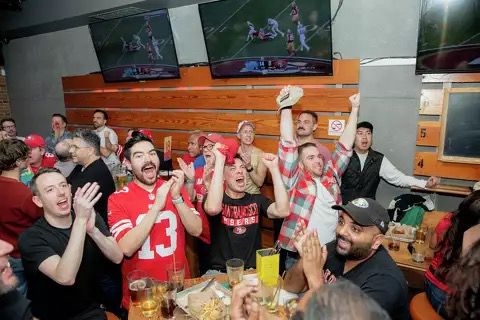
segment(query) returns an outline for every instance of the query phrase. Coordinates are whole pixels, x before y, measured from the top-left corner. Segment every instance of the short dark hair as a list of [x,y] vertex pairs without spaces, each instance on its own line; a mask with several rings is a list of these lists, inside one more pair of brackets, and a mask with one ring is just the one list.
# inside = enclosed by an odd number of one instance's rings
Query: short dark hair
[[309,110],[304,110],[299,113],[298,117],[303,114],[309,114],[314,119],[314,123],[317,123],[318,122],[318,118],[317,114],[313,111]]
[[364,292],[358,286],[347,280],[343,279],[339,279],[333,284],[326,284],[320,287],[313,295],[308,302],[304,312],[304,320],[311,320],[315,319],[323,320],[358,319],[368,319],[389,320],[390,316],[378,303]]
[[8,122],[6,121],[13,122],[16,126],[16,123],[14,119],[12,118],[3,118],[0,122],[0,126],[4,127],[3,126],[4,122]]
[[17,165],[17,160],[25,159],[28,157],[29,149],[27,145],[23,141],[16,139],[5,139],[0,141],[0,171],[8,171],[14,169]]
[[357,123],[357,129],[361,128],[365,128],[370,130],[372,134],[373,132],[373,126],[370,122],[366,121],[362,121],[362,122]]
[[107,112],[101,109],[97,109],[94,111],[94,115],[96,113],[102,113],[103,116],[105,120],[108,120],[108,116]]
[[[303,144],[302,143],[299,147],[298,145],[298,153],[299,157],[300,157],[305,149],[309,147],[313,147],[317,148],[317,145],[315,143],[311,142],[307,142]],[[322,157],[323,159],[323,156]]]
[[98,157],[100,154],[100,139],[98,135],[94,132],[89,130],[77,130],[74,137],[77,137],[81,139],[89,146],[94,148],[95,152],[95,153]]
[[30,187],[33,194],[38,196],[39,194],[37,184],[36,185],[38,177],[44,174],[51,173],[57,173],[63,176],[63,174],[56,168],[40,168],[38,172],[34,175],[31,181]]
[[153,144],[152,140],[142,134],[141,134],[134,136],[132,134],[132,138],[125,143],[124,148],[124,156],[129,162],[131,159],[131,148],[136,144],[140,142],[145,141],[149,142]]
[[59,113],[54,113],[53,115],[52,113],[52,118],[55,117],[60,117],[65,124],[68,124],[68,122],[67,118],[63,115]]

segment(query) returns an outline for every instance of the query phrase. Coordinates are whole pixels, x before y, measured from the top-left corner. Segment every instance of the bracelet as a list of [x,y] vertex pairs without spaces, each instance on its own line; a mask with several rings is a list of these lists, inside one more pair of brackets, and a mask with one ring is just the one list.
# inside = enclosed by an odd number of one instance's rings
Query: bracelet
[[250,168],[246,168],[246,171],[250,173],[251,172],[255,169],[251,166]]
[[178,196],[180,197],[174,198],[172,196],[172,203],[176,205],[184,203],[184,200],[182,196]]

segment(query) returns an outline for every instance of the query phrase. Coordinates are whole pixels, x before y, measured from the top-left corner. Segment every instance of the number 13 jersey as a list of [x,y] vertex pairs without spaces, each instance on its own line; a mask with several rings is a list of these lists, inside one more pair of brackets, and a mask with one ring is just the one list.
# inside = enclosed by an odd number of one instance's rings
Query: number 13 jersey
[[[175,262],[184,264],[185,270],[185,279],[190,277],[185,254],[185,230],[177,210],[172,201],[170,193],[168,194],[164,208],[158,215],[155,223],[141,247],[129,258],[125,258],[122,265],[123,293],[122,305],[128,309],[130,301],[127,276],[130,271],[137,269],[144,271],[150,277],[160,280],[167,280],[167,269],[173,264],[175,255]],[[111,195],[108,202],[108,221],[113,238],[118,242],[132,229],[139,224],[147,215],[149,210],[154,203],[157,190],[165,181],[158,180],[153,191],[149,192],[139,186],[135,182],[131,182],[127,186]],[[187,206],[196,212],[188,197],[187,191],[183,187],[181,193]]]

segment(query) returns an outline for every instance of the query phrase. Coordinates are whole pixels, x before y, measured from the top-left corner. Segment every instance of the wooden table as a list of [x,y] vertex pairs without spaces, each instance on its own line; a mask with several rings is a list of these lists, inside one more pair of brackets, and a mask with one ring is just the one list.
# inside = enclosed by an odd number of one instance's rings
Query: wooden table
[[[184,287],[187,288],[203,282],[208,280],[214,277],[216,281],[222,283],[228,281],[228,277],[227,274],[219,274],[221,275],[201,277],[190,279],[186,279],[184,283]],[[147,318],[143,316],[140,306],[131,306],[129,311],[128,320],[159,320],[163,318],[159,314],[150,318]],[[279,320],[286,319],[285,313],[283,309],[280,309],[278,314],[270,314],[266,312],[262,314],[262,319],[269,320]],[[194,318],[184,313],[178,306],[175,311],[175,320],[191,319],[195,319]],[[256,272],[252,270],[253,271],[246,271],[245,274],[251,274]]]

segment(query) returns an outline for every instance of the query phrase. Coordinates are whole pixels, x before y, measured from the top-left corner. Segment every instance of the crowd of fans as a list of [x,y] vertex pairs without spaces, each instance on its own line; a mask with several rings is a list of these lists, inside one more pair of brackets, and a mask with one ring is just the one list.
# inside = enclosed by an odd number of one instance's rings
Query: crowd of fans
[[[103,109],[93,112],[92,128],[69,132],[67,117],[57,113],[52,115],[51,132],[46,138],[34,133],[18,137],[14,119],[1,119],[0,151],[0,319],[106,319],[105,309],[126,320],[130,300],[126,277],[133,270],[140,269],[156,279],[167,280],[167,265],[182,263],[185,267],[185,276],[190,277],[186,252],[186,235],[194,239],[202,274],[224,273],[227,259],[241,258],[247,268],[255,268],[255,253],[261,246],[261,216],[274,219],[280,227],[278,239],[281,250],[281,270],[286,270],[285,290],[303,295],[293,319],[409,319],[407,281],[382,244],[391,219],[386,210],[374,199],[381,179],[400,187],[434,187],[439,183],[436,177],[420,180],[402,173],[381,153],[372,149],[373,124],[357,121],[360,108],[360,94],[350,97],[351,114],[332,152],[314,137],[318,119],[314,112],[302,111],[294,117],[295,105],[304,94],[300,87],[285,87],[276,99],[280,117],[280,140],[277,154],[265,153],[254,145],[256,125],[248,120],[238,122],[236,138],[198,131],[190,132],[186,153],[178,160],[179,170],[173,170],[168,180],[159,176],[163,155],[154,146],[152,133],[145,129],[130,128],[124,145],[119,144],[117,133],[107,125],[108,115]],[[480,278],[480,191],[475,191],[439,223],[431,242],[435,255],[426,275],[425,290],[434,309],[446,319],[475,319],[480,317],[479,290]],[[262,313],[254,296],[259,287],[254,283],[242,283],[234,288],[231,309],[231,319],[263,319]],[[271,178],[275,201],[260,193],[268,172]],[[115,177],[128,171],[134,181],[116,189]]]

